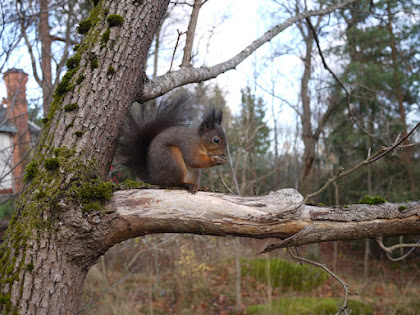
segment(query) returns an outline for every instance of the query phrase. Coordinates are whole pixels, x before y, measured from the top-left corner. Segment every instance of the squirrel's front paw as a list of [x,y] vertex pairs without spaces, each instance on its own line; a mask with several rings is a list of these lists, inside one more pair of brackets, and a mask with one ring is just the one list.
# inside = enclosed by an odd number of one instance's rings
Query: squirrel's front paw
[[191,194],[196,194],[197,190],[198,190],[198,186],[195,184],[190,183],[188,184],[182,184],[182,186],[186,187]]
[[226,157],[222,156],[211,156],[211,161],[215,163],[215,165],[221,165],[226,163],[227,161]]

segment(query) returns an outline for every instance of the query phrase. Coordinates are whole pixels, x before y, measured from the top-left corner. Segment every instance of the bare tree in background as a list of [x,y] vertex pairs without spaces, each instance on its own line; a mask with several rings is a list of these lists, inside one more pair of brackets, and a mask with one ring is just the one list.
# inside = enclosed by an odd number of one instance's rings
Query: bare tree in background
[[14,66],[17,62],[16,57],[11,58],[12,54],[20,55],[22,50],[17,50],[19,43],[23,42],[30,57],[33,77],[42,90],[44,114],[46,113],[51,102],[54,89],[58,83],[71,49],[78,41],[77,34],[75,30],[76,23],[84,18],[91,7],[91,2],[87,0],[57,0],[17,1],[7,0],[2,6],[4,14],[1,23],[2,32],[12,34],[10,38],[2,39],[2,44],[5,49],[0,57],[2,70],[8,65]]
[[257,49],[290,26],[307,17],[326,14],[349,4],[355,0],[346,0],[319,10],[301,12],[275,26],[227,61],[206,68],[185,67],[148,81],[145,74],[145,65],[150,46],[169,4],[169,0],[143,1],[98,1],[91,13],[90,28],[74,56],[67,61],[68,71],[57,86],[45,123],[44,130],[38,149],[26,172],[24,189],[19,205],[6,233],[0,249],[0,297],[0,311],[6,313],[39,314],[77,314],[84,281],[89,268],[114,244],[137,236],[163,232],[245,236],[261,238],[279,238],[285,241],[273,247],[291,246],[324,241],[420,233],[419,202],[405,203],[406,211],[400,212],[396,204],[377,206],[355,205],[348,208],[316,207],[304,205],[302,196],[292,190],[281,191],[261,198],[243,198],[236,196],[200,193],[192,197],[186,191],[148,190],[120,190],[111,197],[114,186],[104,182],[114,155],[119,133],[129,108],[136,101],[151,100],[185,84],[207,80],[234,68]]

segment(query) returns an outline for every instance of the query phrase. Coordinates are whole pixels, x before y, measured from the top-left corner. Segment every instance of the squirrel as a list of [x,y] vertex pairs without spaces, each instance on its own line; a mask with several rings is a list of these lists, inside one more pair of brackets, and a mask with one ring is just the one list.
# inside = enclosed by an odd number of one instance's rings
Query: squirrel
[[183,95],[172,101],[168,100],[161,101],[159,105],[148,109],[142,105],[141,111],[129,113],[127,122],[122,131],[119,144],[119,153],[122,158],[122,164],[131,169],[142,180],[149,183],[167,187],[178,186],[187,188],[190,193],[195,194],[198,188],[199,169],[208,168],[226,163],[227,144],[224,131],[221,126],[222,118],[222,111],[214,108],[207,110],[200,124],[196,126],[190,124],[190,117],[193,110],[187,96]]

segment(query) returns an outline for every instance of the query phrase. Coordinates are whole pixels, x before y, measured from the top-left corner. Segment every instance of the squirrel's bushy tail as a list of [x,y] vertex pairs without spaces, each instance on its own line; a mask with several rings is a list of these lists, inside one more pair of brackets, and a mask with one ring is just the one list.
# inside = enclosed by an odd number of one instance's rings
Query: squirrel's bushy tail
[[118,153],[122,161],[122,164],[133,170],[140,179],[144,181],[148,181],[147,164],[147,155],[148,149],[153,139],[162,131],[170,127],[184,125],[188,125],[192,116],[193,107],[188,95],[183,95],[174,99],[165,99],[160,102],[158,106],[152,106],[140,105],[140,107],[135,109],[133,108],[128,115],[126,123],[123,128],[119,142]]

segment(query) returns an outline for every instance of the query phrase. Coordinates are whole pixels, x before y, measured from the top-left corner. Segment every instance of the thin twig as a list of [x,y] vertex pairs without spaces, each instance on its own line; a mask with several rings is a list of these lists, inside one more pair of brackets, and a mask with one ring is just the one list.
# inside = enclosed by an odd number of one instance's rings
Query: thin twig
[[[295,248],[296,253],[299,258],[300,256],[300,255],[298,251],[298,247],[297,246],[293,247]],[[301,260],[299,260],[300,265],[303,265]]]
[[340,277],[330,270],[323,264],[313,261],[309,259],[294,255],[292,251],[288,248],[287,247],[287,251],[291,256],[291,257],[301,262],[305,262],[309,264],[311,264],[318,267],[322,269],[332,276],[334,278],[341,284],[345,291],[344,303],[340,309],[336,314],[336,315],[342,313],[342,312],[347,315],[348,315],[347,310],[346,312],[347,307],[348,295],[360,295],[360,293],[366,289],[372,282],[367,283],[363,288],[357,291],[351,291],[348,289],[349,285],[343,281]]
[[[383,242],[383,238],[382,237],[378,237],[377,239],[376,237],[376,241],[381,248],[385,251],[388,257],[391,261],[400,261],[404,259],[410,255],[414,250],[416,248],[420,248],[420,240],[416,243],[408,243],[398,244],[388,247],[385,246]],[[390,255],[394,249],[403,248],[405,247],[411,247],[411,249],[405,254],[404,255],[397,258],[394,258]]]
[[381,158],[386,155],[397,147],[407,139],[420,125],[420,120],[415,127],[405,136],[400,140],[397,142],[386,151],[384,152],[380,155],[374,159],[370,160],[367,164],[371,163]]
[[168,72],[171,72],[172,68],[175,55],[179,42],[181,36],[187,32],[182,32],[178,29],[177,28],[178,35],[175,47],[173,53],[171,61],[170,67]]
[[315,192],[306,196],[304,200],[304,204],[310,199],[320,194],[328,188],[328,186],[340,178],[348,175],[365,165],[372,163],[383,157],[390,152],[396,148],[412,134],[420,125],[420,121],[407,135],[400,139],[399,135],[396,140],[392,146],[387,148],[388,147],[383,147],[373,154],[368,156],[365,160],[359,163],[349,170],[345,172],[342,172],[343,168],[340,168],[336,175],[332,178],[330,178],[327,182],[322,188]]
[[288,247],[288,243],[297,239],[303,234],[308,232],[309,231],[307,230],[312,228],[309,226],[305,226],[303,229],[296,233],[280,241],[269,245],[265,247],[262,251],[258,252],[258,254],[261,254],[270,252],[278,248],[281,248]]
[[397,148],[406,148],[415,146],[420,145],[420,142],[415,142],[413,143],[412,143],[404,145],[401,145]]
[[226,184],[221,176],[219,176],[220,181],[221,181],[224,186],[231,194],[235,194]]

